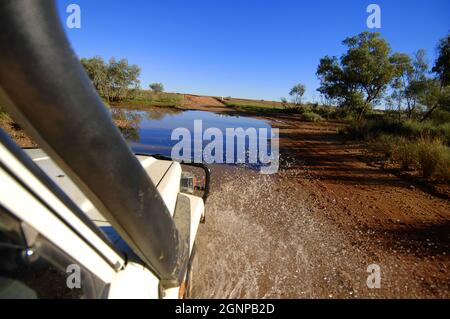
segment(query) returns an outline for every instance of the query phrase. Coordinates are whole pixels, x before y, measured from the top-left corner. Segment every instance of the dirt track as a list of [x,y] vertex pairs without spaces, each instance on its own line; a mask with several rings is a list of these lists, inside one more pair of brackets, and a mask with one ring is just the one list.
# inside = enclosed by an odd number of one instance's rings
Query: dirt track
[[[280,129],[280,142],[282,165],[280,172],[274,176],[263,176],[256,173],[234,168],[214,168],[214,190],[208,209],[210,218],[198,237],[200,267],[195,275],[204,281],[198,284],[195,297],[297,298],[301,297],[324,298],[359,298],[363,297],[388,298],[450,298],[450,202],[446,196],[438,196],[427,188],[398,177],[384,170],[366,163],[367,155],[362,145],[347,141],[338,135],[336,123],[307,123],[299,121],[292,116],[265,117]],[[367,266],[377,263],[381,267],[382,289],[367,289]]]
[[185,94],[184,97],[183,104],[182,108],[187,109],[210,111],[215,112],[215,111],[219,112],[224,110],[225,109],[225,105],[215,98],[213,97],[202,96],[192,95]]

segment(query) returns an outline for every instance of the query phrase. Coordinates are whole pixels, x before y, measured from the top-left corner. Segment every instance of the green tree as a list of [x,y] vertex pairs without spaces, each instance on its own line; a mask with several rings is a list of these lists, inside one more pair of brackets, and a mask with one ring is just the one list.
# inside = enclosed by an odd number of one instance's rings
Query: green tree
[[302,98],[306,91],[306,86],[302,84],[296,84],[291,90],[289,94],[293,99],[293,103],[297,106],[300,106],[302,103]]
[[391,49],[387,41],[381,38],[379,33],[363,32],[356,36],[350,37],[344,40],[343,43],[348,49],[340,58],[327,56],[321,59],[317,72],[321,85],[318,90],[321,93],[327,98],[335,100],[340,106],[347,107],[349,110],[358,114],[358,119],[361,119],[370,108],[380,100],[387,87],[398,73],[398,65],[396,65],[396,55],[392,54]]
[[426,51],[422,49],[417,51],[414,55],[413,63],[412,64],[413,68],[412,73],[408,73],[407,84],[405,94],[407,105],[408,118],[411,118],[413,113],[416,109],[419,103],[420,96],[424,91],[426,87],[427,75],[429,68],[429,66],[426,60]]
[[109,95],[108,97],[109,101],[120,101],[129,98],[133,97],[140,84],[139,78],[140,72],[140,68],[136,65],[130,65],[126,59],[122,59],[117,62],[115,58],[111,58],[109,62],[108,69],[108,73]]
[[422,101],[428,110],[423,117],[421,121],[424,121],[429,118],[434,111],[439,108],[445,110],[449,110],[450,96],[450,34],[443,38],[438,45],[438,56],[435,62],[435,64],[432,70],[437,76],[437,80],[429,80],[427,81],[421,97]]
[[428,119],[435,110],[439,108],[450,112],[450,86],[442,87],[440,81],[437,79],[427,79],[423,84],[419,98],[420,99],[420,103],[426,107],[427,111],[422,118],[421,123]]
[[96,89],[100,96],[110,102],[123,100],[127,98],[131,98],[139,87],[140,83],[139,79],[140,73],[140,68],[136,65],[130,65],[126,59],[117,60],[113,58],[110,59],[109,63],[105,63],[101,57],[95,57],[93,58],[82,58],[81,62]]
[[391,86],[392,88],[392,92],[390,96],[390,102],[396,107],[398,112],[399,118],[401,118],[401,113],[404,107],[405,102],[406,100],[406,107],[404,108],[411,109],[408,103],[407,88],[409,84],[409,80],[413,72],[413,68],[411,58],[406,54],[399,53],[395,53],[391,58],[391,62],[395,65],[395,73],[393,81]]
[[408,118],[411,118],[418,105],[419,98],[426,86],[426,74],[428,70],[428,64],[426,61],[426,51],[421,49],[414,53],[413,60],[406,54],[395,53],[391,58],[392,63],[396,66],[396,70],[392,85],[392,91],[391,98],[400,114],[400,112],[405,108]]
[[150,89],[154,92],[156,93],[160,93],[164,92],[164,87],[162,83],[153,83],[149,85]]
[[441,40],[438,46],[438,57],[432,70],[433,72],[437,74],[442,87],[450,85],[450,33],[445,38]]
[[104,60],[100,57],[97,56],[92,58],[82,58],[81,63],[86,71],[93,84],[100,96],[107,98],[108,96],[108,67]]
[[285,109],[289,108],[289,104],[288,100],[284,97],[281,97],[280,100],[282,105]]

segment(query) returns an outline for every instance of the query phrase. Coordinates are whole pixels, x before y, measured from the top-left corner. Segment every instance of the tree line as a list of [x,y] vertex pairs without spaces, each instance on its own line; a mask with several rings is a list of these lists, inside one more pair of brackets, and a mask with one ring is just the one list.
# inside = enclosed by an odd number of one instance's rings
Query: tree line
[[[431,70],[427,60],[425,50],[421,49],[411,55],[393,52],[388,42],[375,32],[364,32],[355,36],[346,38],[342,43],[347,47],[347,51],[340,57],[328,55],[320,59],[316,74],[320,81],[320,87],[316,90],[321,94],[322,104],[338,106],[346,114],[354,114],[359,121],[373,108],[384,103],[386,110],[394,110],[400,115],[405,114],[408,119],[419,118],[421,122],[429,118],[436,109],[440,108],[450,112],[450,34],[441,40],[437,46],[438,56]],[[288,103],[286,98],[281,98],[283,105],[292,105],[296,107],[301,107],[306,88],[304,84],[297,84],[291,90],[289,94],[292,98],[292,104]]]
[[436,109],[441,108],[449,111],[450,83],[450,34],[440,41],[437,48],[438,56],[431,71],[427,62],[425,50],[419,50],[411,56],[403,53],[393,52],[389,44],[385,39],[381,38],[379,33],[363,32],[358,35],[344,39],[343,43],[348,49],[340,58],[333,56],[326,56],[321,59],[316,73],[320,81],[319,92],[334,104],[356,115],[358,119],[362,119],[374,106],[380,105],[383,99],[387,108],[396,110],[400,113],[404,112],[408,118],[419,116],[421,121],[427,120]]
[[[440,41],[437,48],[438,56],[431,69],[427,61],[425,50],[420,49],[411,56],[405,53],[393,52],[388,42],[375,32],[363,32],[358,35],[346,38],[343,43],[347,48],[346,52],[340,57],[328,55],[320,59],[316,74],[321,82],[318,91],[327,103],[338,107],[348,114],[354,114],[359,121],[373,108],[383,103],[388,110],[396,110],[399,115],[406,114],[407,119],[418,118],[421,122],[427,119],[439,108],[450,112],[450,34]],[[81,62],[101,97],[110,102],[114,102],[133,98],[140,87],[140,82],[139,78],[141,70],[137,65],[128,63],[126,59],[117,60],[113,57],[107,63],[100,57],[82,58]],[[295,107],[301,106],[306,88],[303,84],[298,84],[289,91]],[[156,93],[160,93],[164,91],[163,83],[152,83],[149,88]],[[287,100],[282,98],[283,104],[288,105]]]

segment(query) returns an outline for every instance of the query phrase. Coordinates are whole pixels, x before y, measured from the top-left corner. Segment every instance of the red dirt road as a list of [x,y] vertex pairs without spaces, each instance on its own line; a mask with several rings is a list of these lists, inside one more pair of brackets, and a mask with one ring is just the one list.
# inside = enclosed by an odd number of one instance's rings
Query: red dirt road
[[[285,298],[450,298],[450,202],[447,194],[440,194],[419,183],[396,176],[385,170],[370,164],[370,154],[362,144],[346,140],[337,133],[338,123],[305,123],[293,116],[257,116],[270,122],[280,129],[281,170],[274,176],[265,176],[234,168],[213,168],[213,195],[208,205],[211,218],[199,235],[199,263],[207,266],[200,266],[196,275],[205,281],[198,284],[194,297]],[[369,289],[367,285],[367,267],[373,264],[381,266],[381,289]],[[222,108],[221,112],[234,112]]]
[[221,112],[226,108],[225,105],[215,98],[213,97],[201,96],[191,95],[185,94],[184,97],[182,109],[186,109],[201,110],[206,111],[210,111],[214,112],[216,111]]

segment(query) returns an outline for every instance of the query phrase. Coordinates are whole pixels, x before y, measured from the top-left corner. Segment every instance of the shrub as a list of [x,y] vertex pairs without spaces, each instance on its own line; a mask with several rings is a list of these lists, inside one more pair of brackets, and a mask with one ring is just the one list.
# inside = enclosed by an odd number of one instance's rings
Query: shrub
[[444,152],[441,156],[440,160],[436,168],[436,175],[448,181],[450,181],[450,152],[448,148],[447,148],[446,152]]
[[417,157],[418,163],[422,172],[423,177],[427,178],[432,177],[434,173],[438,172],[442,175],[447,175],[449,172],[442,172],[443,169],[448,168],[450,164],[449,159],[449,148],[443,145],[441,140],[437,139],[432,140],[420,138],[417,143],[418,150],[417,151]]
[[309,122],[318,122],[323,120],[323,119],[320,115],[310,111],[305,111],[307,112],[302,113],[300,117],[301,119],[301,120]]
[[317,107],[313,106],[314,113],[319,114],[322,118],[329,119],[335,119],[342,118],[342,116],[341,111],[334,107],[318,106]]
[[416,165],[417,151],[416,143],[408,141],[405,137],[397,137],[390,135],[381,135],[371,143],[375,150],[384,154],[385,157],[391,159],[395,162],[400,164],[400,168],[403,170],[408,170],[413,167],[414,163]]
[[383,153],[383,155],[387,158],[393,158],[395,145],[397,145],[396,140],[396,138],[390,135],[381,135],[381,136],[374,140],[373,140],[371,144],[374,149],[378,152]]
[[161,83],[153,83],[149,85],[149,87],[152,91],[156,93],[160,93],[164,92],[164,85]]
[[340,133],[345,136],[351,139],[368,139],[369,132],[368,127],[364,121],[352,120],[350,120],[350,123],[344,129],[340,130]]
[[408,138],[389,135],[381,135],[377,138],[371,141],[372,148],[378,152],[383,153],[385,157],[391,159],[393,162],[398,164],[401,170],[419,169],[423,177],[428,178],[435,176],[446,180],[450,180],[450,148],[445,145],[440,139],[421,138],[417,140],[408,140]]
[[401,170],[409,170],[416,163],[417,155],[417,143],[408,141],[408,140],[402,137],[397,140],[397,142],[394,147],[395,149],[393,156],[395,161],[399,162]]
[[436,127],[436,136],[438,136],[442,137],[447,145],[450,146],[450,122],[446,122],[448,123],[440,124],[440,125]]
[[434,111],[431,117],[431,121],[432,120],[434,124],[438,125],[442,124],[446,124],[450,123],[450,111],[445,110],[441,109],[438,109]]
[[376,138],[384,134],[388,134],[392,135],[405,137],[411,139],[427,138],[430,139],[441,139],[448,145],[450,145],[450,123],[436,124],[430,121],[422,123],[415,121],[409,120],[402,122],[392,119],[376,116],[369,119],[361,121],[350,120],[347,129],[343,132],[348,136],[355,139],[369,139]]

